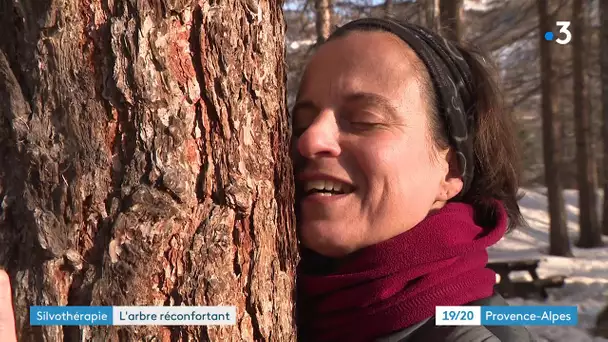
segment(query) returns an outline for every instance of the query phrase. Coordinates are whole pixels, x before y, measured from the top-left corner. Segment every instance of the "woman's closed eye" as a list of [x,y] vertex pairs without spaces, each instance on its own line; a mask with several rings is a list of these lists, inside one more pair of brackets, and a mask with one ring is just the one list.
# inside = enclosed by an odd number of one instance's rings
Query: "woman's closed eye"
[[378,127],[383,126],[383,124],[378,122],[360,121],[351,121],[347,124],[349,124],[351,128],[360,129],[364,130],[367,129],[380,128]]
[[343,125],[343,129],[347,129],[359,131],[368,131],[384,127],[386,126],[386,120],[379,115],[368,111],[358,110],[354,112],[346,112],[342,113],[343,117],[341,121]]

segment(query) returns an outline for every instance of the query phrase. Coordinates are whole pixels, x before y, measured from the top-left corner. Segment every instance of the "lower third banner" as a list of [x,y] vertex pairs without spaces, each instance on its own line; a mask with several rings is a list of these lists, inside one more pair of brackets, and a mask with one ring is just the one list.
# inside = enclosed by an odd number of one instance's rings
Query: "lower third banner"
[[230,306],[102,306],[30,306],[30,326],[51,325],[82,326],[89,325],[232,325],[236,324],[236,306]]

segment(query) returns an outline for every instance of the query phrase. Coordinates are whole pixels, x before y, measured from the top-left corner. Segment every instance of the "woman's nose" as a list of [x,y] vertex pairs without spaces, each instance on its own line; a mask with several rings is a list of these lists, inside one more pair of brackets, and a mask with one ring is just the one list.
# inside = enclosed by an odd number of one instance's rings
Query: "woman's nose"
[[339,128],[334,113],[330,110],[325,110],[318,115],[315,120],[299,137],[297,143],[298,152],[305,158],[312,159],[325,156],[337,156],[341,153],[339,142]]

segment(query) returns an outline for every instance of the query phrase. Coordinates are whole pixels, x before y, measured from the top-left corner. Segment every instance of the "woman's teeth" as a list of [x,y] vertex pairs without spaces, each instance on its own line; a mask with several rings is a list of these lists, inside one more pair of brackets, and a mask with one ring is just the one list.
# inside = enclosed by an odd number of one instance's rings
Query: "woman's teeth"
[[340,182],[328,180],[314,180],[312,181],[306,181],[304,184],[304,189],[307,194],[314,193],[319,193],[322,195],[329,196],[333,194],[342,194],[347,193],[352,191],[352,187],[346,184]]

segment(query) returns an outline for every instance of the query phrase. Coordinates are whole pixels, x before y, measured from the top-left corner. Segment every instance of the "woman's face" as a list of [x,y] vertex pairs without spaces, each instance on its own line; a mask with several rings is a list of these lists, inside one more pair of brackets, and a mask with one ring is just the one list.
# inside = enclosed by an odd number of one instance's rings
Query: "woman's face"
[[299,193],[305,194],[298,201],[300,217],[298,229],[304,245],[320,254],[333,257],[343,256],[361,248],[389,239],[415,226],[432,210],[439,208],[463,186],[461,180],[450,177],[449,154],[445,151],[437,151],[432,141],[427,118],[428,109],[419,79],[423,64],[411,49],[397,37],[385,32],[353,32],[344,37],[333,40],[320,47],[307,66],[303,77],[293,115],[296,181]]

